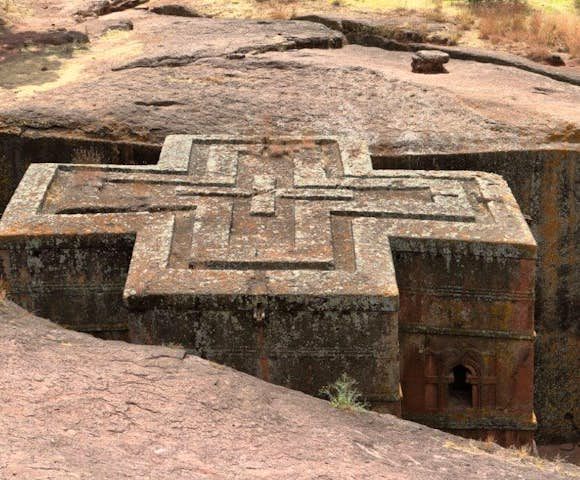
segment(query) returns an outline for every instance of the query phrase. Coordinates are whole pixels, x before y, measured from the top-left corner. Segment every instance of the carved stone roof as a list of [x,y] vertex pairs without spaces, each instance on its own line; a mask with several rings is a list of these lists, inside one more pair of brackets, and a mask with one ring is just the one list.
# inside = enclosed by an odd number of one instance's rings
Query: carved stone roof
[[148,297],[189,298],[234,301],[239,296],[276,296],[305,303],[314,308],[350,308],[392,311],[398,307],[398,292],[391,250],[426,251],[496,257],[534,258],[536,243],[505,181],[497,175],[475,172],[374,170],[367,145],[352,138],[264,139],[228,137],[202,137],[179,135],[167,137],[158,165],[146,166],[32,164],[0,222],[0,237],[69,236],[115,234],[136,235],[133,257],[125,289],[125,299],[135,306]]

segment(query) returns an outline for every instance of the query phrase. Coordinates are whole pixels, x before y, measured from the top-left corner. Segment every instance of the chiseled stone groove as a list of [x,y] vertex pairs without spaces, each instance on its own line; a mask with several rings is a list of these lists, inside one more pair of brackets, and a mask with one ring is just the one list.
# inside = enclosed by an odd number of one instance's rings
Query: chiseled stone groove
[[10,294],[21,294],[33,292],[41,292],[47,290],[61,290],[73,293],[76,292],[92,291],[113,292],[122,292],[124,287],[124,283],[86,283],[70,283],[48,282],[43,282],[42,284],[28,283],[14,283],[10,282]]
[[529,421],[515,419],[505,416],[499,416],[484,418],[470,418],[458,420],[448,416],[424,415],[404,415],[405,419],[442,429],[463,430],[473,429],[478,430],[492,429],[503,430],[520,430],[533,432],[537,428],[537,424],[530,419]]
[[101,324],[97,323],[89,324],[84,324],[80,325],[74,324],[69,325],[64,323],[60,325],[67,329],[74,330],[86,333],[114,332],[125,332],[129,330],[128,323],[124,322],[120,322],[118,323],[113,323]]
[[400,292],[404,292],[410,294],[424,294],[434,296],[465,297],[472,297],[493,300],[507,300],[511,301],[530,300],[534,300],[534,292],[521,292],[515,291],[509,292],[500,290],[496,291],[488,289],[471,289],[463,287],[450,287],[452,286],[433,288],[407,288],[403,286],[399,286]]

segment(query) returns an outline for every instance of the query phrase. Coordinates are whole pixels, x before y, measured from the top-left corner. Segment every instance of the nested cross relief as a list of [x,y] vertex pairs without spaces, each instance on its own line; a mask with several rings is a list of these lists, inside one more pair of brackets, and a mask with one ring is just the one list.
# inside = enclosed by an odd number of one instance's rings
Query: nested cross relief
[[[152,291],[164,293],[241,293],[362,294],[389,297],[397,294],[388,236],[417,237],[442,237],[483,240],[493,235],[498,215],[511,212],[495,194],[489,181],[484,189],[472,175],[435,175],[373,171],[370,156],[364,144],[344,139],[284,140],[272,143],[253,140],[210,139],[187,136],[171,136],[166,141],[159,164],[153,167],[34,165],[22,189],[33,190],[17,196],[6,213],[24,208],[35,213],[27,219],[29,231],[48,229],[56,234],[75,234],[137,232],[137,239],[125,295],[140,295]],[[472,227],[478,219],[487,225],[474,231]],[[456,225],[449,233],[449,221]]]

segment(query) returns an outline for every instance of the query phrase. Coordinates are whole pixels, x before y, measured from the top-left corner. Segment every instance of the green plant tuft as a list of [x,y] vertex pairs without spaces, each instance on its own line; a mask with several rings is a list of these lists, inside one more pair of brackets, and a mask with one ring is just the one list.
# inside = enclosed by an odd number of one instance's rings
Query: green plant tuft
[[320,389],[320,394],[328,398],[333,407],[339,409],[359,412],[366,411],[369,406],[363,401],[361,392],[356,387],[357,381],[348,376],[345,372],[335,382]]

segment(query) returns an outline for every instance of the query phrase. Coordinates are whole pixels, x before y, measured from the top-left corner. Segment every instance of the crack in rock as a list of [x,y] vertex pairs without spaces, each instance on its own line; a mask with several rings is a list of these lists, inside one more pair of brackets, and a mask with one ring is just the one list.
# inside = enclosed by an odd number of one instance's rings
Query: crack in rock
[[183,103],[181,102],[170,100],[153,100],[151,101],[135,101],[134,104],[140,106],[148,106],[163,107],[179,105],[183,105]]

